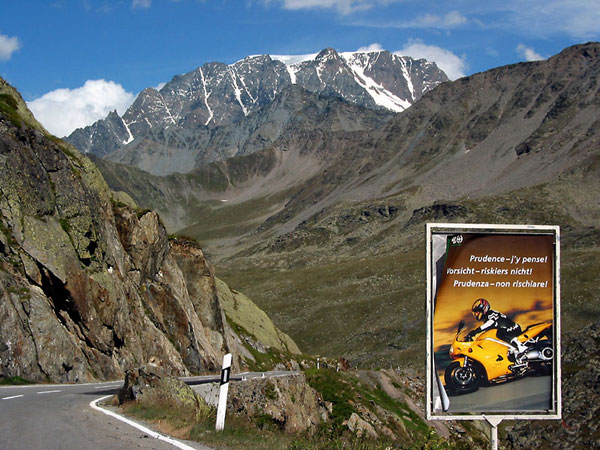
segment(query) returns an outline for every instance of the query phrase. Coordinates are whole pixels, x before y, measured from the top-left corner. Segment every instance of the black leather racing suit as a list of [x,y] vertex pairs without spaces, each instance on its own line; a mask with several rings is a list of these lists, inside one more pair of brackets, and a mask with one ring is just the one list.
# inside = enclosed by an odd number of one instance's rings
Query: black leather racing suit
[[512,339],[520,335],[522,333],[521,326],[501,313],[490,309],[482,318],[484,322],[481,326],[471,331],[468,336],[471,337],[479,333],[492,328],[497,328],[497,337],[510,344]]

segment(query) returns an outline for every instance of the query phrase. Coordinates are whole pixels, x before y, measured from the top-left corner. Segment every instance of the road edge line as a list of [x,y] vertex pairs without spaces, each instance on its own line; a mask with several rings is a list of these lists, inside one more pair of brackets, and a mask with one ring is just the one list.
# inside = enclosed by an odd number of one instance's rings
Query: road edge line
[[112,395],[106,395],[90,402],[90,407],[107,415],[117,419],[147,434],[156,439],[164,441],[182,450],[196,450],[194,448],[174,439],[156,432],[148,428],[122,416],[118,414],[100,407],[97,403],[108,398],[112,397]]

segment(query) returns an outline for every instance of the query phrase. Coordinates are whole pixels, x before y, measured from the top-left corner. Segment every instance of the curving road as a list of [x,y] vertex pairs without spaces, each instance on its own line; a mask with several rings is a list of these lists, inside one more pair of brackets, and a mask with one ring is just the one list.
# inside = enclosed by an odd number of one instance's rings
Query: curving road
[[[31,450],[42,449],[47,450],[98,449],[115,450],[130,449],[171,450],[175,447],[168,443],[155,438],[150,434],[92,408],[91,403],[102,397],[115,394],[122,385],[122,381],[102,383],[12,386],[0,386],[0,450]],[[187,384],[196,385],[221,381],[219,376],[201,376],[182,378]],[[263,373],[243,373],[231,377],[232,381],[263,377]],[[184,445],[179,448],[208,449],[197,442],[179,441]],[[266,372],[265,377],[289,376],[297,372]]]

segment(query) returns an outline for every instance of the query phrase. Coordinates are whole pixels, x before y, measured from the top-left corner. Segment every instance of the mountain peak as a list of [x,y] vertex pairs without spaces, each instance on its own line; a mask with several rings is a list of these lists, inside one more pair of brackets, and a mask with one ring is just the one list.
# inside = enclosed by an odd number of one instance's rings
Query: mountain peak
[[[143,90],[124,115],[122,123],[113,116],[105,118],[112,123],[75,131],[67,140],[84,152],[92,151],[100,156],[110,153],[140,137],[150,140],[167,127],[187,130],[192,134],[204,127],[212,128],[234,124],[272,102],[278,94],[291,85],[295,85],[314,93],[334,96],[364,108],[400,112],[409,107],[426,92],[447,79],[444,73],[435,66],[413,64],[404,59],[387,57],[391,53],[382,51],[365,53],[342,54],[331,48],[326,48],[315,54],[290,56],[274,55],[253,55],[229,65],[214,62],[205,64],[189,73],[175,76],[160,91],[150,88]],[[202,149],[202,145],[194,142],[193,147]],[[180,142],[174,145],[188,145]]]
[[584,64],[592,63],[600,58],[600,42],[589,42],[587,43],[581,44],[569,47],[565,49],[557,55],[551,57],[550,60],[557,62],[571,60],[579,60]]
[[339,58],[339,54],[332,48],[326,48],[319,52],[318,54],[315,59],[315,60],[319,61],[323,61],[331,59],[335,59]]

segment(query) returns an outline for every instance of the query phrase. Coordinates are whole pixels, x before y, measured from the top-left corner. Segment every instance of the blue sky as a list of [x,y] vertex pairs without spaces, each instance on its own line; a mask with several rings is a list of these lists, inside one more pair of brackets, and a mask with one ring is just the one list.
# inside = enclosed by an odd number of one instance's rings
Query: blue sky
[[143,88],[159,86],[177,74],[188,72],[209,61],[231,63],[252,54],[308,54],[330,46],[344,52],[369,47],[434,60],[452,79],[506,64],[549,57],[574,44],[600,40],[600,0],[505,0],[501,2],[466,0],[445,1],[389,0],[90,0],[11,1],[5,0],[0,8],[0,75],[19,90],[41,121],[51,131],[60,136],[102,117],[115,107],[121,114]]

